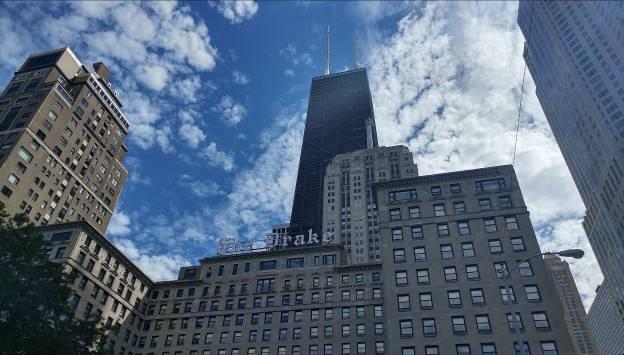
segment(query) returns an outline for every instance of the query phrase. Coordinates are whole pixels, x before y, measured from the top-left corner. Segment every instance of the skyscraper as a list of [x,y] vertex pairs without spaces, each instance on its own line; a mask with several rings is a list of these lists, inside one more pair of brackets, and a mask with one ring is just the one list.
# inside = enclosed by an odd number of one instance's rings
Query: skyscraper
[[564,309],[564,317],[577,355],[593,355],[598,352],[584,306],[580,296],[568,263],[557,256],[549,255],[544,258],[546,265],[552,276],[561,301]]
[[588,315],[588,320],[592,330],[595,340],[597,346],[598,354],[605,355],[622,355],[624,350],[624,330],[621,325],[621,320],[622,314],[617,310],[607,283],[603,282],[596,290],[596,295]]
[[624,314],[624,190],[622,182],[624,178],[624,55],[624,23],[621,19],[624,12],[624,3],[615,1],[588,2],[530,1],[520,1],[518,15],[518,22],[526,40],[524,57],[536,85],[536,93],[586,207],[586,215],[583,225],[605,277],[609,284],[618,308]]
[[336,155],[378,145],[371,94],[365,68],[360,68],[344,72],[317,77],[312,81],[306,121],[290,222],[290,233],[301,233],[310,229],[316,232],[322,230],[323,216],[323,183],[326,166]]
[[375,147],[338,155],[327,165],[324,186],[323,211],[323,232],[332,233],[339,242],[344,246],[350,263],[380,262],[381,258],[380,241],[377,210],[372,197],[371,184],[377,181],[395,180],[417,176],[418,172],[417,166],[413,160],[413,155],[406,146],[394,146],[392,147]]
[[9,213],[26,213],[35,224],[42,225],[62,222],[84,220],[88,222],[100,233],[104,234],[127,176],[127,172],[121,162],[127,150],[123,142],[128,132],[129,124],[121,110],[121,104],[109,82],[110,73],[103,63],[95,63],[92,69],[85,68],[69,48],[55,50],[31,55],[18,70],[0,96],[0,202],[5,204]]

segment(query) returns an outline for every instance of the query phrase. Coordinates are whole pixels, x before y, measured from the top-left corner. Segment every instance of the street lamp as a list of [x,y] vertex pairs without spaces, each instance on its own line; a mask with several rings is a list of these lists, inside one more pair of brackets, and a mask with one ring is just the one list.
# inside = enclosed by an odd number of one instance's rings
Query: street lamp
[[[555,252],[546,252],[533,255],[520,261],[510,270],[504,269],[505,292],[506,294],[507,302],[510,306],[512,319],[514,338],[515,343],[518,344],[519,352],[516,354],[522,355],[526,355],[524,344],[520,336],[520,322],[518,313],[513,312],[510,284],[510,277],[512,272],[525,262],[526,262],[533,258],[548,255],[557,255],[563,257],[571,257],[577,259],[579,259],[583,257],[585,253],[582,249],[568,249]],[[515,344],[514,346],[514,352],[515,350]]]

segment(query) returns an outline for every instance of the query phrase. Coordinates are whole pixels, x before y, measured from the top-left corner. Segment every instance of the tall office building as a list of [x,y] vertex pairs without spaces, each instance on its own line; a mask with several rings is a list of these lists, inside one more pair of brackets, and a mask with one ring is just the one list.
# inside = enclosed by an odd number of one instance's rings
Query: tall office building
[[608,284],[604,281],[596,290],[596,294],[588,315],[588,320],[592,330],[598,350],[597,353],[601,355],[624,355],[624,332],[621,326],[622,312],[615,307],[615,303],[612,299],[612,293],[608,288]]
[[290,223],[290,230],[293,235],[306,232],[310,229],[317,233],[322,230],[323,214],[323,182],[327,165],[336,155],[366,148],[374,147],[378,145],[371,94],[365,68],[360,68],[344,72],[313,78],[312,82],[294,197]]
[[586,207],[586,216],[583,224],[604,275],[609,284],[618,308],[624,312],[624,192],[623,183],[624,177],[624,53],[624,23],[621,19],[624,12],[624,3],[615,1],[586,2],[536,1],[520,1],[518,15],[518,22],[526,40],[524,58],[536,84],[536,93]]
[[545,257],[545,263],[553,278],[555,285],[564,308],[564,317],[577,355],[594,355],[598,352],[584,306],[570,270],[568,263],[557,256],[550,255]]
[[36,225],[83,220],[88,222],[100,233],[104,234],[127,176],[127,172],[121,162],[127,150],[123,142],[128,131],[129,124],[121,111],[121,104],[109,82],[109,72],[103,63],[97,63],[90,69],[84,67],[68,47],[57,50],[31,55],[18,70],[0,96],[0,202],[5,204],[9,213],[26,213]]
[[351,263],[377,262],[381,260],[380,241],[377,210],[372,197],[371,184],[377,181],[382,181],[413,177],[418,175],[417,165],[413,162],[413,155],[406,146],[370,148],[337,155],[326,167],[324,184],[323,219],[323,231],[334,235],[337,241],[343,245]]

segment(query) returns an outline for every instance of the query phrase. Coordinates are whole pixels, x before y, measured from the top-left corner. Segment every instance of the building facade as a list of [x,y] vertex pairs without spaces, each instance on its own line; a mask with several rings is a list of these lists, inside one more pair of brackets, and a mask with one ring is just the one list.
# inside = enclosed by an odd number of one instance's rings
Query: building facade
[[587,317],[594,336],[598,351],[597,353],[603,355],[624,355],[624,332],[620,325],[623,315],[620,310],[616,308],[615,303],[612,298],[612,293],[608,288],[608,284],[604,281],[596,290],[596,294]]
[[311,88],[294,197],[291,215],[290,226],[291,233],[299,235],[311,229],[319,234],[322,229],[323,217],[323,182],[326,166],[336,155],[378,145],[374,117],[373,104],[365,68],[361,68],[344,72],[312,78]]
[[[488,168],[432,175],[375,183],[373,187],[379,215],[381,240],[386,342],[390,354],[514,354],[514,348],[521,341],[530,354],[573,354],[574,350],[565,324],[561,302],[543,259],[537,258],[522,263],[511,273],[510,294],[505,291],[504,270],[510,270],[521,260],[541,252],[512,166]],[[514,337],[512,313],[518,314],[522,331]]]
[[602,271],[610,286],[617,308],[624,314],[624,245],[621,240],[624,233],[624,190],[621,183],[624,178],[624,73],[624,24],[621,20],[624,4],[616,1],[593,2],[519,1],[518,22],[526,40],[524,57],[536,85],[536,93],[586,207],[586,216],[583,224]]
[[581,355],[591,355],[599,353],[595,343],[585,309],[572,275],[568,263],[557,256],[551,255],[545,257],[545,263],[552,276],[561,301],[562,301],[564,309],[564,315],[569,333],[572,339],[576,354]]
[[74,293],[70,300],[76,316],[85,319],[93,317],[101,320],[102,324],[107,326],[118,325],[119,331],[110,334],[108,346],[112,348],[118,348],[126,354],[126,342],[136,338],[142,327],[145,310],[144,297],[153,286],[153,281],[126,257],[107,239],[89,224],[84,221],[38,226],[37,231],[52,245],[48,251],[51,261],[64,264],[67,272],[72,272],[77,276],[72,287]]
[[4,203],[9,213],[26,213],[33,222],[38,225],[84,220],[88,222],[101,233],[105,232],[128,173],[121,162],[127,150],[123,142],[130,126],[121,110],[121,103],[109,83],[109,72],[103,63],[96,63],[91,70],[83,66],[69,48],[31,55],[18,70],[0,96],[0,202]]
[[380,237],[378,227],[377,209],[373,201],[371,186],[373,182],[413,177],[418,175],[417,165],[413,162],[413,156],[406,146],[396,146],[392,147],[375,147],[337,155],[326,167],[324,183],[323,220],[323,232],[332,233],[341,242],[345,249],[350,263],[364,263],[381,261]]

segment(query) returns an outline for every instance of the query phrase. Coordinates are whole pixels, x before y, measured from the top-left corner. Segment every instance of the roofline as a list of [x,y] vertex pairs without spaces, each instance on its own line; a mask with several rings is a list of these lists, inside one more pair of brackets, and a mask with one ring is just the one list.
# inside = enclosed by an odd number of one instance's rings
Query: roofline
[[352,69],[345,71],[336,73],[332,73],[328,75],[324,75],[313,77],[312,80],[319,80],[327,78],[333,77],[350,74],[355,72],[362,71],[366,72],[366,68],[365,67],[361,67],[361,68]]
[[342,250],[342,244],[325,244],[327,245],[313,246],[291,247],[287,248],[264,251],[225,255],[219,255],[200,259],[200,264],[203,264],[215,262],[224,262],[245,259],[256,259],[283,255],[287,255],[299,252],[305,252],[303,253],[318,251],[338,251]]
[[74,228],[78,227],[87,232],[92,237],[99,242],[105,244],[112,252],[116,258],[121,258],[129,267],[134,274],[138,274],[147,285],[149,289],[154,286],[154,281],[129,259],[111,242],[94,228],[87,222],[80,220],[82,221],[60,223],[41,226],[36,226],[35,231],[50,231]]

